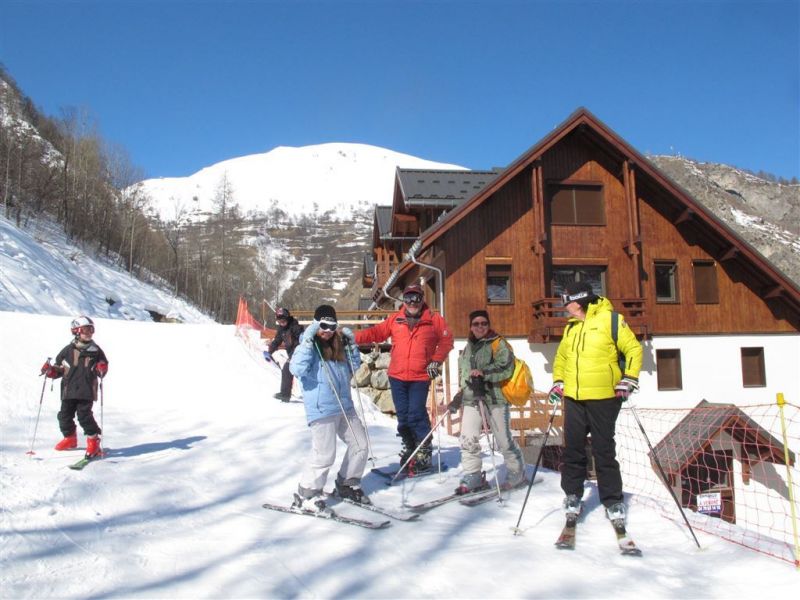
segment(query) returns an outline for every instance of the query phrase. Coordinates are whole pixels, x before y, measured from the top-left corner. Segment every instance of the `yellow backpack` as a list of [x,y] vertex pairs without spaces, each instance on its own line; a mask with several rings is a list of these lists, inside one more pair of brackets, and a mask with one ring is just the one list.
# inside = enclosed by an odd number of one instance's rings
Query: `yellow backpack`
[[[534,391],[532,374],[526,362],[515,356],[515,365],[513,375],[501,384],[501,391],[508,402],[515,406],[523,406],[527,403]],[[499,337],[492,341],[492,352],[495,353],[499,345],[502,338]]]

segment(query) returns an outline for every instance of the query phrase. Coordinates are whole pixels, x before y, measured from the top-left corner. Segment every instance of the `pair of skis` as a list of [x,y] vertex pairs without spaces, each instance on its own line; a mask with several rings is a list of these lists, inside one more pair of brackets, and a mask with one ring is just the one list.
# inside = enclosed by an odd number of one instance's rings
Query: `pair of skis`
[[[377,521],[363,519],[342,515],[328,507],[321,511],[315,512],[303,510],[294,506],[288,506],[272,503],[264,503],[263,508],[284,512],[303,515],[330,520],[346,524],[358,526],[370,529],[383,529],[391,525],[391,520]],[[412,521],[419,518],[419,514],[395,511],[369,503],[361,503],[340,496],[334,492],[324,492],[325,497],[349,504],[396,520],[405,521]]]
[[[624,521],[620,519],[611,521],[613,527],[617,538],[618,546],[622,555],[631,556],[642,556],[642,552],[627,533]],[[566,522],[555,544],[558,549],[574,550],[576,546],[576,538],[577,522],[579,517],[579,513],[569,513],[566,518]]]
[[[458,501],[465,506],[476,506],[498,498],[498,492],[496,487],[487,486],[467,493],[454,493],[419,504],[410,506],[407,509],[416,513],[423,513],[442,505],[456,501]],[[514,487],[504,491],[513,491],[527,486],[529,483],[527,480]],[[542,479],[538,477],[535,483],[539,483]]]

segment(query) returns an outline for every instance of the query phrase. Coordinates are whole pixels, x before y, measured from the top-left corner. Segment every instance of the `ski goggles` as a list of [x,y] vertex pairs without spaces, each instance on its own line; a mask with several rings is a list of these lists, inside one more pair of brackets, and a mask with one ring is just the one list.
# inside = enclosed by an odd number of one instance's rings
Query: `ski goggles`
[[582,299],[590,297],[590,293],[585,291],[581,291],[574,294],[566,294],[568,293],[561,294],[562,305],[565,306],[570,303]]
[[94,326],[92,325],[85,325],[78,327],[76,333],[87,334],[93,334],[95,330]]
[[338,323],[336,322],[322,321],[324,322],[320,322],[319,328],[323,331],[328,331],[335,332],[338,327]]
[[406,304],[418,304],[422,302],[422,295],[415,293],[408,293],[403,295],[403,302]]

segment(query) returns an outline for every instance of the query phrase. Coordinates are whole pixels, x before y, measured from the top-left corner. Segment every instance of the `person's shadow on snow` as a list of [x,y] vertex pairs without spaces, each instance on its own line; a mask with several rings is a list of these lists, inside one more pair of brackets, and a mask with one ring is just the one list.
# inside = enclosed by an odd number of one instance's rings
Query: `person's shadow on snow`
[[166,442],[142,444],[125,448],[104,448],[104,458],[131,457],[154,453],[172,449],[187,450],[192,449],[192,445],[206,439],[207,436],[194,436]]

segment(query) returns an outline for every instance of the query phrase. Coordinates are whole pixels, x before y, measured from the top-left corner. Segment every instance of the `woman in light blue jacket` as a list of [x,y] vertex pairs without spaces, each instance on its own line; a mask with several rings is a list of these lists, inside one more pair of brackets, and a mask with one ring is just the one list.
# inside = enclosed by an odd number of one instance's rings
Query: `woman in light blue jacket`
[[350,381],[353,370],[360,366],[360,354],[355,346],[353,332],[346,328],[339,330],[334,307],[322,305],[316,309],[313,322],[306,328],[301,341],[291,358],[290,372],[301,381],[307,421],[312,435],[312,444],[309,460],[302,474],[293,505],[305,511],[317,512],[326,510],[323,491],[329,471],[335,460],[337,437],[346,443],[347,449],[335,482],[335,491],[337,495],[365,504],[369,503],[360,486],[367,459],[367,442],[364,427],[355,411],[351,395]]

